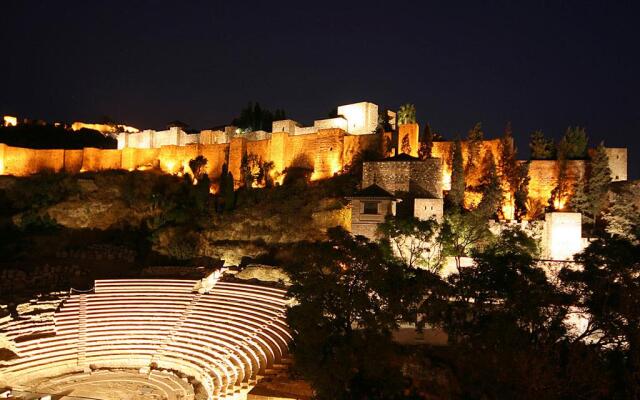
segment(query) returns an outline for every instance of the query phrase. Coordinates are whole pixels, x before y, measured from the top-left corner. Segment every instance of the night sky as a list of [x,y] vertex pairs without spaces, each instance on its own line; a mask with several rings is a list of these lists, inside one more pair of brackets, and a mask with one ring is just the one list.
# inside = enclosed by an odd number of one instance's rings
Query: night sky
[[511,120],[522,157],[528,156],[528,134],[540,128],[548,135],[559,137],[569,124],[586,126],[592,145],[604,139],[607,146],[628,146],[631,178],[640,178],[640,40],[640,2],[539,1],[527,3],[478,1],[471,3],[312,1],[283,2],[205,1],[52,1],[2,0],[0,29],[2,86],[0,90],[0,113],[56,121],[98,121],[105,115],[139,128],[163,128],[168,121],[179,119],[198,129],[229,123],[249,100],[257,101],[269,108],[284,108],[288,116],[305,124],[325,117],[337,105],[366,100],[395,109],[405,102],[415,103],[420,124],[427,122],[446,137],[463,136],[476,121],[482,121],[486,137],[499,136],[506,121]]

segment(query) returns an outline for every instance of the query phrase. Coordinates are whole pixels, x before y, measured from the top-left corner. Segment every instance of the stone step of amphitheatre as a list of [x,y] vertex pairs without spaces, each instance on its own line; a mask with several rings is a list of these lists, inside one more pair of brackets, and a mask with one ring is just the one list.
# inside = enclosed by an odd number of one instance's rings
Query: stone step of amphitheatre
[[193,292],[196,281],[166,280],[133,280],[97,280],[94,293],[72,294],[56,312],[48,330],[56,332],[53,337],[16,343],[20,349],[20,359],[6,370],[19,381],[46,376],[52,369],[67,368],[71,363],[85,369],[92,365],[99,368],[126,367],[152,374],[157,369],[174,370],[202,381],[209,398],[236,398],[251,389],[260,378],[283,374],[291,361],[286,357],[288,344],[291,339],[284,317],[287,302],[284,290],[245,284],[217,282],[208,293]]

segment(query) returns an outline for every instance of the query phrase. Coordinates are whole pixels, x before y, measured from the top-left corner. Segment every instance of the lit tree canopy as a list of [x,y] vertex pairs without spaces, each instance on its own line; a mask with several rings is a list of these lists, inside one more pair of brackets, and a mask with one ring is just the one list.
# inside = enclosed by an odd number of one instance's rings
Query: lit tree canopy
[[414,104],[407,103],[401,106],[397,114],[398,124],[411,124],[416,123],[416,109]]

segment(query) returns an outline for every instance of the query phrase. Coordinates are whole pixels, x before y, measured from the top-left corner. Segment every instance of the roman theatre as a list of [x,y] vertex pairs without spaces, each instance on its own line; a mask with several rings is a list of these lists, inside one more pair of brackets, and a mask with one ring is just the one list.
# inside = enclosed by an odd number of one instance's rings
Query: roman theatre
[[0,358],[0,387],[9,386],[17,394],[29,392],[39,398],[65,399],[86,398],[111,400],[122,399],[244,399],[258,381],[286,369],[288,344],[291,337],[285,322],[285,290],[254,284],[221,281],[217,279],[190,280],[154,279],[97,280],[93,289],[87,292],[72,291],[55,304],[50,318],[3,318],[0,327],[0,348],[11,355]]

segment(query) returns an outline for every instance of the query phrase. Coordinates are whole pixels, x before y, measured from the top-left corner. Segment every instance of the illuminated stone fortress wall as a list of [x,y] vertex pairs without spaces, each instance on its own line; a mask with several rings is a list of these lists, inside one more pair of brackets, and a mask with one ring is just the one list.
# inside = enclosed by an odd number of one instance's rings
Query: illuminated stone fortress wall
[[273,161],[274,173],[279,176],[287,167],[305,167],[313,170],[312,180],[330,177],[342,170],[362,150],[376,148],[379,136],[374,134],[378,121],[378,106],[372,103],[362,102],[338,107],[339,117],[314,121],[313,126],[305,127],[293,120],[275,121],[271,131],[240,132],[234,127],[227,127],[223,130],[205,130],[195,134],[188,134],[176,126],[163,131],[145,130],[138,132],[125,131],[118,135],[118,149],[103,149],[87,148],[80,150],[65,150],[61,149],[41,150],[18,148],[0,144],[0,174],[24,176],[44,171],[64,171],[70,173],[115,169],[128,170],[158,168],[167,173],[177,173],[188,170],[188,161],[202,154],[207,159],[206,172],[214,179],[220,177],[224,163],[237,181],[241,179],[240,169],[244,155],[255,155],[264,162]]
[[[175,174],[189,170],[187,162],[200,155],[207,159],[206,171],[213,180],[219,178],[225,163],[238,183],[241,179],[241,166],[244,155],[255,155],[263,162],[274,162],[274,176],[280,176],[287,167],[304,167],[313,170],[312,179],[328,178],[343,170],[360,151],[386,148],[390,139],[394,152],[399,153],[406,136],[409,144],[409,156],[418,156],[420,126],[416,124],[398,125],[395,133],[375,134],[378,123],[378,106],[369,102],[361,102],[337,107],[338,117],[318,120],[306,127],[293,120],[273,121],[271,132],[261,131],[241,132],[231,125],[219,130],[205,130],[191,135],[176,126],[163,131],[127,129],[117,135],[118,149],[97,149],[67,150],[57,149],[37,150],[12,147],[0,143],[0,174],[23,176],[47,170],[72,173],[113,169],[129,170],[158,168],[165,172]],[[529,170],[529,200],[545,206],[558,180],[559,166],[556,160],[531,160]],[[433,142],[432,158],[440,158],[442,191],[450,188],[453,141]],[[613,181],[627,180],[627,150],[623,148],[607,148]],[[588,161],[572,160],[567,162],[567,179],[571,188],[585,173]],[[481,141],[478,159],[482,160],[488,152],[492,154],[497,165],[501,141],[494,139]],[[479,168],[466,175],[468,186],[477,185],[482,176]],[[464,164],[469,162],[470,143],[462,141]],[[470,204],[479,202],[476,193],[468,193],[464,200]]]

